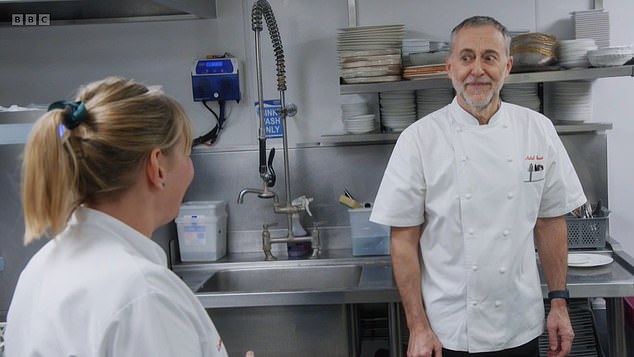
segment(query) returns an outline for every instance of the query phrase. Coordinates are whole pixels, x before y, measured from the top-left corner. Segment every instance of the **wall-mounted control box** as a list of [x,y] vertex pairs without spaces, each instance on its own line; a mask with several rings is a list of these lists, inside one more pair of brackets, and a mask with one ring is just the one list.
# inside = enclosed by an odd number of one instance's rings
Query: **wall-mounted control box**
[[217,58],[209,59],[197,60],[191,73],[193,101],[218,101],[222,100],[226,101],[231,100],[240,101],[239,68],[238,62],[236,58]]

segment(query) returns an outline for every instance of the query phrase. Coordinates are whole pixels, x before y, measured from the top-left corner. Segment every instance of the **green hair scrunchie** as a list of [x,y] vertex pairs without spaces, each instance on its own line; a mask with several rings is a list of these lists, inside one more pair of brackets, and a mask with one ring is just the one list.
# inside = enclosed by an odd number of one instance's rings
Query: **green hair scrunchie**
[[63,109],[64,113],[63,120],[62,119],[63,124],[68,130],[72,130],[88,118],[88,113],[84,103],[80,101],[76,102],[62,100],[53,103],[48,107],[48,111],[59,109]]

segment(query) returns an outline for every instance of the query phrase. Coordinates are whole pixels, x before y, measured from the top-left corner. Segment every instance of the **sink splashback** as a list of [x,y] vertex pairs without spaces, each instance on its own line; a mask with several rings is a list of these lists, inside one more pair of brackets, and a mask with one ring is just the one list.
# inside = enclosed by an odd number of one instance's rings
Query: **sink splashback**
[[[359,201],[373,201],[394,144],[382,144],[380,145],[352,146],[306,147],[289,149],[289,157],[292,199],[303,195],[315,198],[309,207],[314,216],[303,215],[300,220],[308,232],[316,221],[320,228],[321,246],[326,249],[345,249],[351,247],[349,221],[346,207],[338,203],[338,197],[346,187]],[[261,232],[263,224],[276,222],[277,226],[270,228],[272,236],[284,236],[286,227],[286,215],[273,213],[272,200],[262,199],[253,194],[245,195],[243,204],[237,204],[237,197],[240,190],[247,187],[262,188],[262,183],[258,171],[258,151],[254,148],[249,150],[231,151],[219,151],[212,149],[195,150],[192,155],[195,171],[194,179],[185,196],[185,200],[224,200],[228,202],[227,253],[262,252]],[[277,192],[282,203],[286,200],[284,187],[283,166],[283,157],[275,157],[274,165],[275,171],[279,173],[277,182],[273,190]],[[285,245],[273,245],[274,254],[286,251]]]
[[[310,207],[314,217],[303,215],[300,220],[308,231],[315,221],[319,223],[322,249],[350,249],[352,245],[349,220],[346,207],[337,202],[345,187],[360,201],[373,201],[394,145],[389,143],[369,145],[309,146],[289,149],[292,198],[304,195],[315,198]],[[228,202],[227,253],[262,252],[261,232],[263,223],[278,223],[270,229],[273,236],[284,236],[286,227],[286,216],[273,213],[272,201],[259,198],[255,195],[246,195],[242,205],[236,203],[238,192],[246,187],[261,188],[262,184],[258,171],[258,150],[254,147],[235,150],[197,149],[191,154],[195,170],[194,178],[184,200],[224,200]],[[571,158],[589,200],[595,202],[600,199],[608,206],[606,132],[588,133],[560,136]],[[285,201],[283,158],[279,156],[275,158],[274,167],[279,174],[277,184],[273,189],[279,194],[281,203]],[[176,231],[172,224],[161,228],[155,235],[155,239],[167,250],[168,241],[176,238]],[[285,245],[275,244],[272,249],[275,256],[285,252]]]

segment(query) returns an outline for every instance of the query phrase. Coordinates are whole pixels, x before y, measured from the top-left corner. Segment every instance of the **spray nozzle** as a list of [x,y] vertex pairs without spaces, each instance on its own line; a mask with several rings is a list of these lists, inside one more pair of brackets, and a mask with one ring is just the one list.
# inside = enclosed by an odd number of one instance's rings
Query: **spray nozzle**
[[305,195],[301,195],[303,196],[298,197],[293,200],[292,200],[291,204],[296,207],[300,207],[300,208],[304,209],[309,216],[312,216],[312,212],[310,211],[309,204],[315,199],[311,198],[307,198]]

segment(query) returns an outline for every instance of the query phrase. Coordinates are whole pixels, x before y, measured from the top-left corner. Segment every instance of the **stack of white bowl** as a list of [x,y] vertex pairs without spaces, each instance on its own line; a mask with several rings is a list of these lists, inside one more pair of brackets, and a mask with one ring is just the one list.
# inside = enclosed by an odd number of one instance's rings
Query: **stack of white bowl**
[[591,65],[595,67],[600,67],[619,66],[624,64],[634,57],[634,45],[627,45],[625,46],[610,46],[594,50],[588,52],[588,58]]
[[416,99],[417,117],[421,118],[449,104],[453,99],[453,89],[449,88],[430,88],[426,89],[422,89],[416,90]]
[[559,40],[558,57],[560,63],[563,67],[570,68],[588,67],[590,64],[588,60],[587,51],[596,50],[597,46],[594,39],[587,39],[563,40]]
[[575,81],[568,81],[554,82],[550,84],[549,97],[549,117],[555,122],[563,123],[574,122],[582,122],[592,120],[592,110],[593,112],[591,96],[592,82],[588,81],[577,80]]
[[501,94],[502,98],[504,101],[526,107],[535,111],[540,111],[541,102],[538,93],[538,87],[537,83],[513,83],[513,84],[504,84]]
[[399,132],[414,122],[417,118],[415,95],[415,91],[401,91],[383,92],[379,93],[379,97],[381,117],[382,124],[388,131]]
[[350,104],[342,104],[342,117],[345,131],[352,134],[359,134],[371,132],[376,129],[375,120],[375,115],[367,103],[352,103]]

